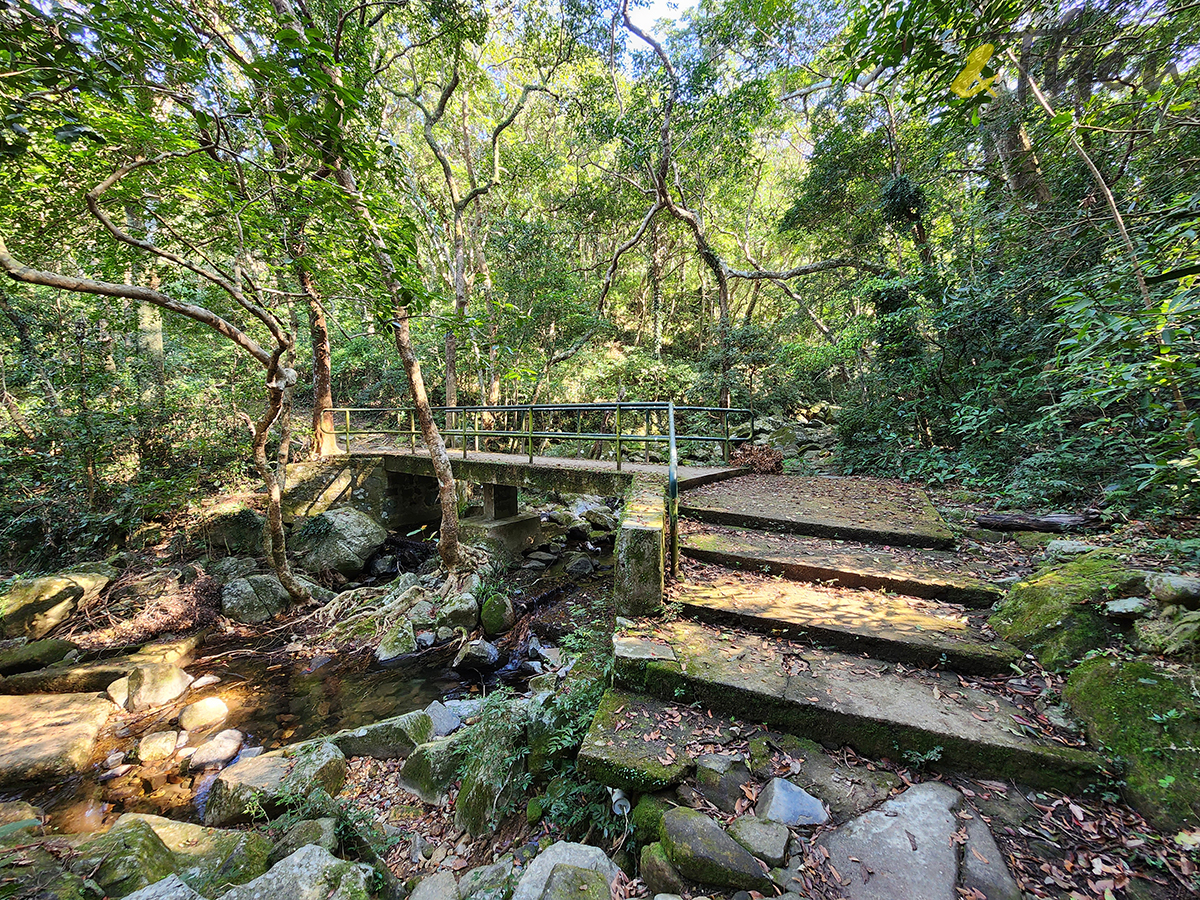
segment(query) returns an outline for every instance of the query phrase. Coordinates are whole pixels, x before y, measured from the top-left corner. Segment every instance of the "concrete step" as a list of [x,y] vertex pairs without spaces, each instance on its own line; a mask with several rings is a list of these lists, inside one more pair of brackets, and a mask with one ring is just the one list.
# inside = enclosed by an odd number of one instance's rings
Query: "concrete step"
[[886,595],[876,591],[807,584],[759,575],[710,568],[689,573],[690,580],[673,585],[668,600],[681,604],[684,614],[700,621],[801,638],[846,651],[868,653],[877,658],[919,667],[946,666],[967,674],[987,675],[1007,672],[1024,654],[970,620],[963,608],[916,598]]
[[911,596],[957,603],[976,608],[988,608],[1003,597],[1003,591],[977,575],[953,553],[913,548],[896,549],[848,544],[835,540],[706,525],[692,525],[681,537],[680,550],[688,558],[744,569],[781,575],[792,580],[830,582],[846,587],[881,589]]
[[1083,788],[1106,776],[1099,754],[1020,733],[1013,719],[1021,711],[1004,698],[965,684],[954,673],[907,669],[901,666],[748,633],[720,632],[695,622],[681,620],[625,630],[614,637],[616,686],[682,704],[697,703],[830,745],[848,745],[860,754],[948,770],[964,770],[981,777],[1010,778],[1037,787],[1068,791]]
[[956,540],[924,492],[910,485],[877,479],[820,476],[816,477],[747,475],[689,490],[680,497],[680,515],[697,521],[883,544],[952,550]]

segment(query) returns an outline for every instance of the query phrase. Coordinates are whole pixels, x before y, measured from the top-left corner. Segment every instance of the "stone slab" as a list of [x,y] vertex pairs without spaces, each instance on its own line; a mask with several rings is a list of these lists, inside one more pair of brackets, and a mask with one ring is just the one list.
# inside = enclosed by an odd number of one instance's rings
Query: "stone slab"
[[[811,538],[802,543],[787,536],[714,527],[710,532],[687,534],[681,538],[680,550],[684,555],[697,560],[783,576],[794,580],[832,582],[844,587],[882,589],[911,596],[952,602],[978,608],[989,607],[1003,597],[1003,591],[975,575],[945,551],[928,551],[928,562],[913,558],[917,549],[908,549],[903,557],[883,547],[872,548],[848,546],[835,540]],[[959,568],[957,573],[945,570]]]
[[836,538],[937,549],[952,549],[956,541],[925,493],[914,486],[876,479],[823,476],[815,477],[746,475],[688,491],[681,499],[680,515],[705,522]]
[[[671,703],[610,689],[604,695],[577,756],[577,765],[581,773],[602,784],[638,793],[660,790],[678,783],[688,775],[694,764],[685,749],[692,736],[692,728],[672,715],[676,708]],[[643,738],[655,734],[649,741]]]
[[737,633],[721,635],[697,623],[681,620],[646,629],[644,635],[668,642],[679,661],[615,658],[615,681],[617,686],[685,704],[697,701],[709,707],[828,743],[849,745],[864,755],[894,758],[907,752],[938,755],[931,765],[946,769],[968,769],[984,777],[1012,778],[1036,786],[1071,790],[1093,783],[1105,770],[1100,755],[1019,734],[1010,718],[1020,711],[1002,698],[962,685],[951,673],[918,671],[900,674],[888,663],[799,645],[784,650],[756,635]]
[[937,782],[928,782],[914,786],[898,797],[846,824],[819,842],[830,854],[829,862],[842,877],[843,894],[851,900],[958,900],[958,845],[951,839],[960,826],[955,814],[962,802],[962,796],[953,788]]
[[507,553],[515,557],[540,543],[542,533],[540,516],[534,513],[527,513],[499,519],[481,516],[460,519],[460,534],[463,540],[473,543],[478,542],[487,542],[500,547]]
[[672,600],[681,603],[688,614],[707,622],[729,622],[774,633],[801,634],[824,645],[918,666],[932,666],[942,662],[965,674],[992,674],[1006,672],[1023,654],[1019,649],[996,638],[986,638],[966,618],[960,609],[940,605],[935,601],[909,600],[871,591],[815,586],[785,580],[745,577],[731,574],[680,585],[673,591]]
[[137,666],[159,663],[185,666],[190,662],[195,650],[204,641],[204,632],[197,633],[175,642],[146,644],[131,654],[78,663],[62,662],[34,671],[11,676],[0,680],[0,694],[72,693],[105,691],[112,682],[129,675]]
[[98,694],[62,694],[56,695],[0,696],[0,733],[5,737],[0,743],[0,783],[5,785],[68,777],[82,772],[87,764],[98,733],[114,709],[110,701]]

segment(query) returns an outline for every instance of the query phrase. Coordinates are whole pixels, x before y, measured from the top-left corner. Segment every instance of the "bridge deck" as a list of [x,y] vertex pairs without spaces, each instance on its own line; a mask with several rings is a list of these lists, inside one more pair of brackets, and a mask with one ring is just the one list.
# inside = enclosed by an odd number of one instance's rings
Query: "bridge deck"
[[[597,460],[567,457],[535,456],[531,465],[527,455],[472,451],[464,458],[461,452],[449,449],[451,464],[456,476],[477,483],[495,483],[548,489],[563,489],[586,493],[586,485],[594,484],[593,492],[622,493],[636,474],[668,480],[668,466],[623,460],[619,473],[614,460]],[[365,449],[354,449],[350,456],[382,458],[387,470],[432,475],[432,465],[425,449]],[[676,473],[681,491],[745,474],[745,468],[718,466],[709,467],[679,466]]]

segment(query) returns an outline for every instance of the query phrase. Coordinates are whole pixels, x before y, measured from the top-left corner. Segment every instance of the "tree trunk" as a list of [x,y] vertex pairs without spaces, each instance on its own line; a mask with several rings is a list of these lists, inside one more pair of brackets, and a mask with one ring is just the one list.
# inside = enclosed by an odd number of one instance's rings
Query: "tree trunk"
[[296,273],[307,301],[313,361],[313,438],[309,458],[320,459],[341,452],[336,440],[332,415],[332,405],[331,346],[325,312],[320,296],[309,272],[301,264],[295,263]]
[[460,562],[459,533],[456,486],[445,444],[433,418],[423,378],[412,341],[405,292],[380,231],[358,189],[353,173],[343,166],[335,171],[335,175],[363,232],[370,242],[396,315],[393,325],[397,349],[406,372],[423,439],[431,458],[431,463],[438,481],[442,516],[439,553],[447,569],[456,570]]
[[655,360],[661,359],[663,340],[663,283],[664,249],[656,218],[651,224],[650,231],[651,250],[650,255],[652,348]]

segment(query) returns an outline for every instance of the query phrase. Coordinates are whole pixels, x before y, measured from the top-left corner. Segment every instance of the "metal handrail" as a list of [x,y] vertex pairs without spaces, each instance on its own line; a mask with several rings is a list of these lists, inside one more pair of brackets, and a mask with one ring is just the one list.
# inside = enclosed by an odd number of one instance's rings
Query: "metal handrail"
[[[611,403],[430,407],[433,413],[443,415],[443,434],[461,439],[463,459],[467,459],[469,445],[474,441],[477,450],[481,438],[516,438],[526,445],[529,462],[534,462],[534,440],[563,439],[614,441],[616,445],[616,469],[621,472],[623,442],[644,443],[648,463],[650,443],[668,444],[668,475],[666,493],[670,545],[668,549],[672,577],[678,576],[679,560],[678,511],[679,507],[678,444],[683,441],[721,443],[725,463],[729,465],[733,440],[729,425],[729,414],[748,414],[751,439],[754,433],[754,410],[749,408],[677,406],[672,402],[619,401]],[[415,410],[411,407],[378,408],[366,407],[338,407],[330,412],[344,418],[344,427],[333,432],[342,435],[349,453],[353,435],[406,435],[414,453],[419,432]],[[721,418],[721,434],[677,434],[676,419],[678,413],[718,413]],[[575,432],[535,429],[534,424],[537,413],[577,413],[578,428]],[[396,415],[397,429],[351,428],[352,413]],[[614,413],[613,433],[583,432],[583,416],[595,412]],[[506,416],[518,414],[522,427],[518,430],[479,427],[482,415],[496,413]],[[638,416],[644,422],[645,434],[623,433],[621,421],[622,411]],[[667,434],[651,434],[652,417],[655,412],[666,413]],[[407,417],[408,429],[400,429],[403,417]],[[468,430],[468,423],[473,417],[474,425]]]
[[[621,471],[623,459],[623,444],[630,442],[645,445],[648,462],[649,445],[664,443],[674,447],[680,442],[722,444],[724,463],[729,464],[734,439],[729,426],[729,414],[748,414],[751,434],[754,430],[754,410],[749,408],[674,406],[673,402],[620,401],[609,403],[482,405],[429,408],[435,414],[442,414],[443,422],[441,429],[447,437],[460,439],[463,457],[467,458],[470,444],[488,438],[518,439],[525,444],[530,463],[534,455],[534,441],[558,439],[613,441],[616,445],[616,468]],[[408,438],[412,451],[420,434],[413,407],[339,407],[330,410],[345,422],[333,432],[343,437],[348,453],[355,435],[389,435]],[[721,434],[678,434],[675,429],[677,413],[715,413],[721,416]],[[537,414],[575,412],[580,426],[573,431],[533,427]],[[396,414],[396,428],[370,427],[352,428],[351,417],[355,412],[376,415]],[[614,412],[613,432],[582,431],[583,414],[597,412]],[[520,429],[481,427],[480,420],[484,414],[519,415]],[[621,420],[622,412],[639,414],[645,425],[644,433],[623,431]],[[651,417],[656,412],[667,413],[670,420],[666,435],[651,432]]]

